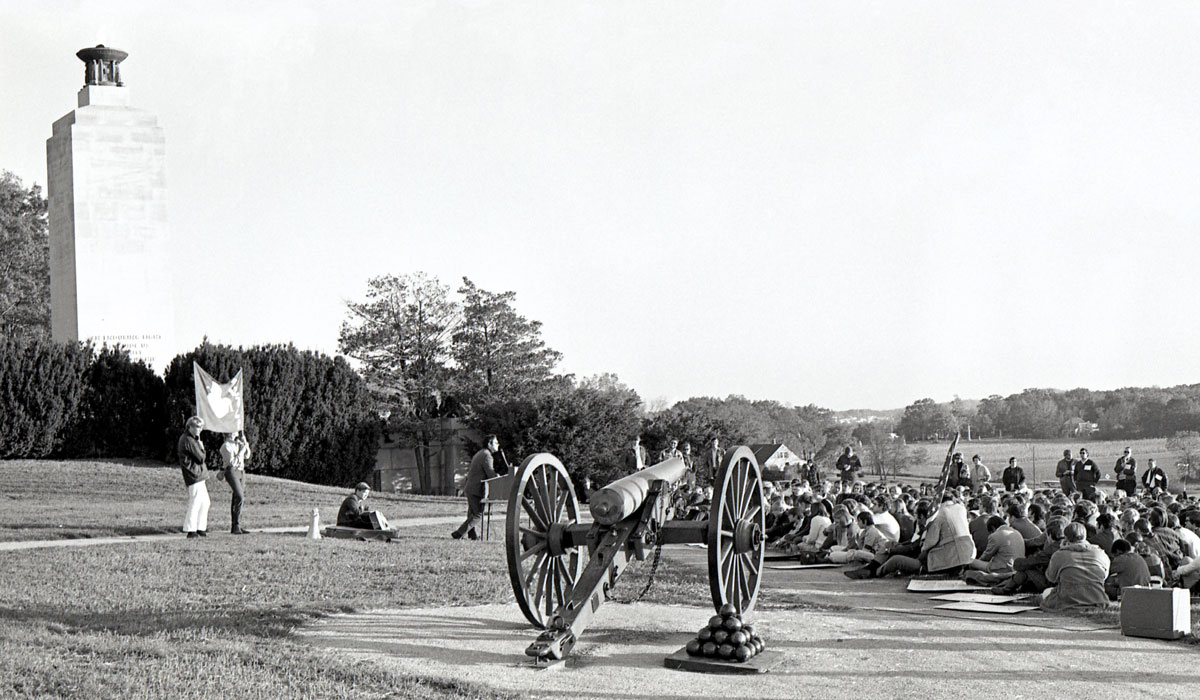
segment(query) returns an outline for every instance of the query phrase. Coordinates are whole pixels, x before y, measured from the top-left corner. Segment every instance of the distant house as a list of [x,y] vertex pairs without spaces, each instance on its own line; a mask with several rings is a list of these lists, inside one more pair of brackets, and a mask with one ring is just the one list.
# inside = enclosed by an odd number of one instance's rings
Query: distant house
[[794,453],[785,444],[779,443],[771,444],[755,444],[750,446],[761,469],[773,468],[781,471],[791,467],[798,467],[805,464],[805,460]]
[[1099,432],[1100,428],[1098,423],[1083,420],[1076,417],[1068,420],[1065,425],[1065,432],[1069,435],[1076,437],[1083,436],[1088,436]]
[[[476,430],[467,427],[458,418],[447,418],[440,421],[437,438],[430,446],[430,482],[428,493],[454,496],[457,492],[457,482],[466,473],[474,448],[481,446],[483,436]],[[402,493],[416,492],[420,490],[420,480],[414,445],[403,443],[385,436],[377,452],[371,485],[375,490]]]

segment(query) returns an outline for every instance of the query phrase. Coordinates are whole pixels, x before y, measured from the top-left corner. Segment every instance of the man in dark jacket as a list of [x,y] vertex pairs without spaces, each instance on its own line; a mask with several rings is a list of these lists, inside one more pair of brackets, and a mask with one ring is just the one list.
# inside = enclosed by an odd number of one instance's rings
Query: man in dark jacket
[[1156,495],[1156,488],[1160,492],[1166,491],[1168,487],[1168,480],[1164,471],[1157,466],[1155,458],[1148,460],[1148,469],[1143,475],[1142,480],[1147,492],[1151,495]]
[[493,455],[499,450],[498,438],[494,435],[488,435],[485,447],[477,452],[472,459],[463,487],[468,504],[467,519],[450,535],[455,539],[459,539],[465,534],[472,540],[479,539],[475,528],[481,524],[486,486],[484,480],[496,477]]
[[199,438],[205,422],[199,416],[193,416],[187,420],[185,433],[181,435],[177,443],[177,449],[183,478],[188,494],[187,509],[182,529],[190,539],[207,536],[207,516],[210,504],[210,500],[205,482],[211,475],[206,466],[206,454],[205,449]]
[[1008,464],[1002,475],[1002,482],[1006,491],[1013,492],[1020,490],[1025,487],[1026,478],[1022,468],[1017,465],[1015,457],[1010,457]]
[[1079,459],[1075,462],[1073,475],[1076,486],[1083,494],[1086,499],[1092,499],[1096,493],[1096,485],[1100,478],[1100,467],[1090,458],[1087,449],[1079,449]]
[[370,517],[370,511],[367,510],[365,502],[369,495],[370,486],[363,481],[356,485],[354,493],[346,497],[339,510],[336,522],[338,526],[363,529],[374,529],[374,525]]

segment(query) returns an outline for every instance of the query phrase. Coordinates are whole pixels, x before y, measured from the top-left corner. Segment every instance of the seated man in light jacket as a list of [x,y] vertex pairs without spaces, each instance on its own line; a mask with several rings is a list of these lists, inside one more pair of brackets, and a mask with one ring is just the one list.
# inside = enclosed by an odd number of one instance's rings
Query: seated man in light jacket
[[976,549],[969,531],[968,514],[965,506],[957,502],[950,496],[946,496],[937,512],[928,522],[920,557],[925,563],[925,568],[929,573],[948,572],[967,566],[975,558]]

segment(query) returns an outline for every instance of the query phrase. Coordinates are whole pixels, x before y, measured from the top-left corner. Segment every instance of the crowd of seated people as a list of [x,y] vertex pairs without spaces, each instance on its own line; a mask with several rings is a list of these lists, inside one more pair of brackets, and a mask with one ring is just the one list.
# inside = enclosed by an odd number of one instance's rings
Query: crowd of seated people
[[1111,497],[1088,482],[1085,489],[1031,489],[1023,478],[938,489],[929,484],[901,486],[855,482],[847,488],[833,483],[815,490],[805,483],[768,488],[767,546],[783,552],[806,553],[832,563],[858,564],[844,573],[852,579],[929,575],[954,576],[989,587],[996,594],[1039,593],[1042,608],[1052,610],[1096,606],[1120,599],[1123,588],[1159,583],[1188,589],[1200,596],[1200,505],[1192,498],[1167,492],[1161,470],[1152,464],[1147,476],[1136,481],[1118,471],[1122,488]]

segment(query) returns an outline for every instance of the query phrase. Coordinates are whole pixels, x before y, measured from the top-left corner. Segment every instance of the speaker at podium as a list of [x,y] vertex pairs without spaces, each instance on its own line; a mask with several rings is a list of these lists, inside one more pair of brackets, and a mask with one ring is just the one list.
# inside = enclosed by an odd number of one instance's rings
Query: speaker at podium
[[506,503],[514,485],[515,473],[511,470],[506,474],[490,479],[484,480],[485,492],[483,507],[483,531],[480,536],[484,540],[490,539],[492,508],[494,503]]

